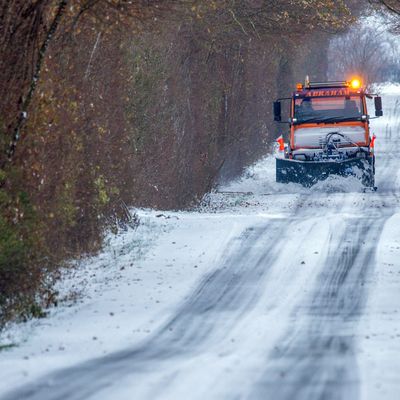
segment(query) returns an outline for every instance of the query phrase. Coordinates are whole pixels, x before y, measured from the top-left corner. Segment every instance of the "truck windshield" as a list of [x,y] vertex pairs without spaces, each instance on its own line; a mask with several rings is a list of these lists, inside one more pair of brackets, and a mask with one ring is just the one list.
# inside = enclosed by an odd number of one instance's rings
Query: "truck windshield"
[[350,120],[359,120],[363,114],[363,106],[361,96],[336,96],[334,97],[308,97],[295,99],[295,105],[294,116],[297,120],[297,123],[316,122],[324,122]]

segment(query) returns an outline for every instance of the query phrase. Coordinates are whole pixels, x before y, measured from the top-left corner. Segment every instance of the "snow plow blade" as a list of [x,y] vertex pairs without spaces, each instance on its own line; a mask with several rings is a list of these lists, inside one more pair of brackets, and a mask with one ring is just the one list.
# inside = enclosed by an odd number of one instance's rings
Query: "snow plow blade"
[[365,187],[374,187],[374,161],[372,156],[365,159],[355,158],[339,161],[302,161],[287,159],[276,158],[276,181],[280,183],[297,183],[306,187],[310,187],[318,182],[326,179],[332,175],[336,175],[345,177],[354,176],[358,178]]

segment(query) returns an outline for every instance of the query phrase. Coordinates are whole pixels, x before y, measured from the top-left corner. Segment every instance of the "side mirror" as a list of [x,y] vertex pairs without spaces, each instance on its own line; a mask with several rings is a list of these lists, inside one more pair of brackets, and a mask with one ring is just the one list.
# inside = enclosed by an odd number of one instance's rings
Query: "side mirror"
[[274,117],[274,121],[279,122],[281,122],[282,119],[281,114],[281,102],[279,101],[275,101],[273,104]]
[[375,115],[376,117],[380,117],[383,116],[382,102],[382,98],[378,96],[374,98],[375,108]]

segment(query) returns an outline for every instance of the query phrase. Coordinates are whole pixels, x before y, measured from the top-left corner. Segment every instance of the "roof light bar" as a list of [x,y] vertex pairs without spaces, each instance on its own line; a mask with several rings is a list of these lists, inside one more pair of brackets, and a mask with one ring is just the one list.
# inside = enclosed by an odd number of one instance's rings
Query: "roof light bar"
[[310,82],[307,87],[308,89],[319,88],[335,88],[342,87],[344,88],[349,86],[348,82],[344,81],[332,81],[330,82]]

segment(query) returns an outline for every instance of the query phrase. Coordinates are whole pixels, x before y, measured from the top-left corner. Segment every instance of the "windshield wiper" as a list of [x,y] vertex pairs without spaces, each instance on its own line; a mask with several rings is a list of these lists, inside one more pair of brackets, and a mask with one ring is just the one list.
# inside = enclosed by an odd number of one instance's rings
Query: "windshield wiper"
[[322,118],[313,118],[301,119],[297,118],[297,120],[295,124],[309,123],[313,123],[316,122],[314,123],[322,122],[321,119]]
[[337,116],[339,117],[328,117],[320,119],[322,123],[323,122],[335,122],[340,121],[338,122],[352,121],[356,121],[360,120],[361,122],[361,116],[345,117],[341,117]]
[[337,116],[339,117],[322,117],[314,118],[302,119],[298,119],[295,124],[312,123],[324,123],[335,122],[356,121],[361,121],[361,116],[347,117],[341,117]]

